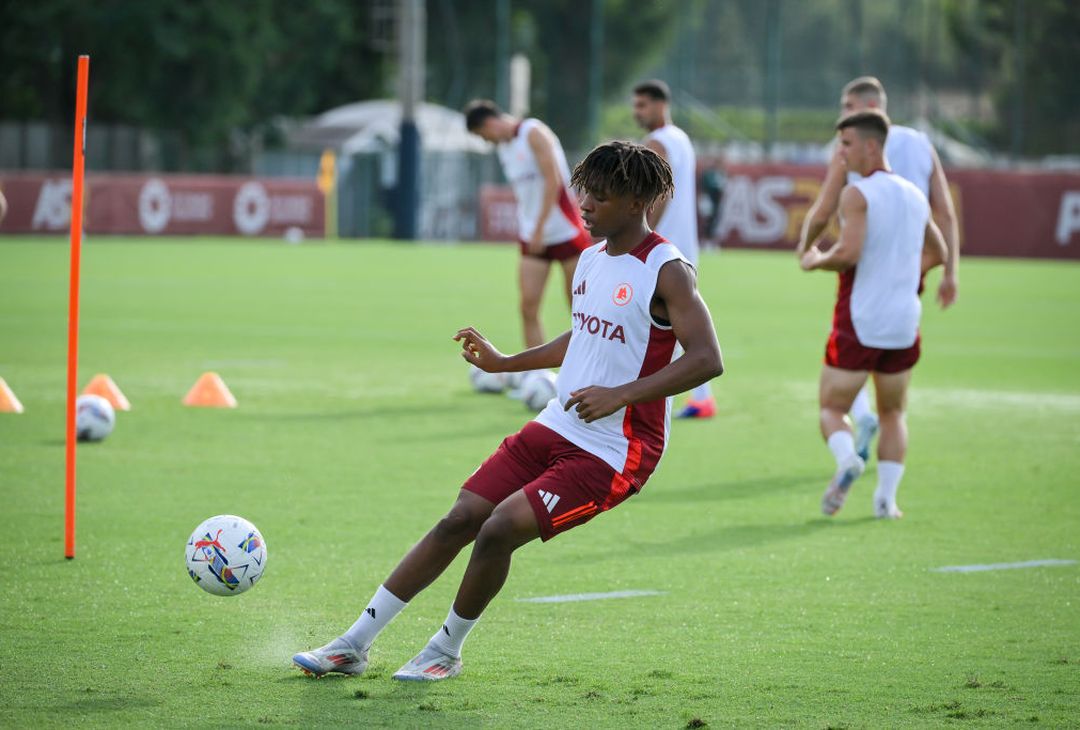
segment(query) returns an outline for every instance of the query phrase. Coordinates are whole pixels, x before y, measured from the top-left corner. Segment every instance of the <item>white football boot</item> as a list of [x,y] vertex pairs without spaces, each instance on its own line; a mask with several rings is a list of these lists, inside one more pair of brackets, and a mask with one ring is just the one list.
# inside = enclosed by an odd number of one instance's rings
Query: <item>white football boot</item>
[[319,678],[329,673],[338,673],[348,675],[358,675],[364,672],[368,664],[368,650],[358,651],[343,639],[339,638],[324,646],[307,652],[303,652],[293,655],[292,662],[308,676]]
[[875,414],[869,414],[868,416],[859,419],[855,425],[855,438],[854,443],[856,452],[861,459],[866,463],[869,459],[870,451],[873,440],[879,429],[879,420]]
[[852,460],[838,469],[823,495],[821,503],[822,513],[829,516],[836,514],[842,507],[846,499],[849,489],[856,479],[861,476],[865,468],[865,463],[861,457],[854,456]]
[[463,666],[460,657],[454,657],[446,654],[432,644],[428,644],[419,654],[403,666],[393,675],[393,679],[404,681],[436,681],[451,678],[460,674]]
[[875,516],[880,519],[902,519],[903,513],[899,508],[895,502],[890,502],[885,498],[877,493],[874,494],[874,508]]

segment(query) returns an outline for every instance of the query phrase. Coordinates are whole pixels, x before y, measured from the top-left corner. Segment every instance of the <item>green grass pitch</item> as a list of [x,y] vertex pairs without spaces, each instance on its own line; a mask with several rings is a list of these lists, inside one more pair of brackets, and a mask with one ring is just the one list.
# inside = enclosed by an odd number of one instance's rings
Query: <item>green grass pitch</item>
[[[821,518],[817,506],[832,464],[816,426],[816,384],[835,288],[834,277],[801,273],[790,255],[732,251],[704,256],[700,285],[714,315],[728,370],[715,384],[721,415],[710,422],[674,423],[668,454],[642,494],[577,531],[520,550],[505,588],[466,643],[462,677],[430,686],[395,684],[389,676],[437,630],[452,600],[467,554],[387,628],[373,649],[371,670],[363,678],[310,680],[289,666],[291,653],[320,644],[347,628],[396,561],[450,505],[462,480],[529,414],[514,400],[473,394],[451,334],[473,324],[507,351],[519,347],[512,247],[361,243],[291,246],[271,241],[89,239],[84,248],[80,385],[98,371],[110,374],[133,403],[107,442],[79,447],[78,557],[62,560],[63,450],[68,247],[63,240],[8,238],[0,242],[0,372],[27,408],[24,415],[0,415],[0,726],[413,727],[775,727],[1076,726],[1080,721],[1080,565],[956,574],[932,571],[939,566],[1080,558],[1080,266],[1059,262],[964,260],[960,303],[944,314],[925,296],[924,356],[916,371],[910,407],[911,450],[899,500],[907,516],[895,524],[872,519],[873,463],[836,519]],[[265,580],[243,596],[225,599],[204,594],[187,577],[182,558],[187,535],[203,518],[220,513],[242,514],[261,528],[270,548]],[[179,399],[205,370],[218,370],[241,403],[235,411],[184,409]],[[562,604],[519,603],[527,597],[637,589],[662,595]],[[553,283],[544,312],[550,336],[569,325],[566,308]]]

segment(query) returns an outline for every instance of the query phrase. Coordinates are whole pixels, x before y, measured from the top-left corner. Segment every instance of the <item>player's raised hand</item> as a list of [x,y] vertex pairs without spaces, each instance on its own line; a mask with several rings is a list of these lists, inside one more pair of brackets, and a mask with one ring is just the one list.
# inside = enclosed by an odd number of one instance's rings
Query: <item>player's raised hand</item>
[[623,398],[619,388],[610,388],[594,385],[571,392],[571,396],[564,406],[564,410],[568,411],[573,407],[581,419],[588,423],[612,414],[627,405]]
[[460,330],[452,337],[456,341],[460,341],[462,345],[462,358],[481,369],[490,372],[500,372],[505,356],[500,352],[481,334],[474,328],[468,327]]

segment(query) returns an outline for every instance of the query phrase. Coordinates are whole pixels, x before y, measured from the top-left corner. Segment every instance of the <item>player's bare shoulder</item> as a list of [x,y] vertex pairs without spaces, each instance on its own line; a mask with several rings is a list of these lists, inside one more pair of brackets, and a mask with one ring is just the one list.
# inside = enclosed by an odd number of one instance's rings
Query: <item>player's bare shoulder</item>
[[839,206],[841,213],[856,213],[861,212],[865,213],[867,209],[867,201],[865,195],[859,190],[857,185],[845,185],[840,195]]

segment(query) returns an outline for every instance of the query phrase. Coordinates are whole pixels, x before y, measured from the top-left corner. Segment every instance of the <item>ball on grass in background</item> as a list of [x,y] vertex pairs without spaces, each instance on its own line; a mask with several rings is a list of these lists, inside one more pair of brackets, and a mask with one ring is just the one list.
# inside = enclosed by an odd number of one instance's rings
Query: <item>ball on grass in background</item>
[[286,243],[296,245],[303,243],[305,237],[303,229],[295,226],[287,228],[284,232],[283,237]]
[[505,373],[507,380],[507,388],[512,391],[516,391],[521,389],[525,378],[528,373],[525,371],[518,371],[516,372],[511,372]]
[[113,430],[115,423],[115,412],[113,406],[103,396],[88,394],[77,397],[76,403],[76,436],[79,441],[100,441],[107,437]]
[[505,373],[490,373],[470,364],[469,380],[474,390],[480,393],[501,393],[507,387],[508,379]]
[[557,396],[556,375],[547,369],[529,372],[525,377],[521,386],[521,399],[529,409],[538,412],[544,409],[550,400]]
[[265,569],[267,557],[267,547],[262,535],[252,523],[240,517],[232,515],[219,515],[207,519],[196,528],[189,539],[185,554],[186,567],[190,576],[199,587],[211,594],[225,596],[237,595],[251,588],[261,577]]

